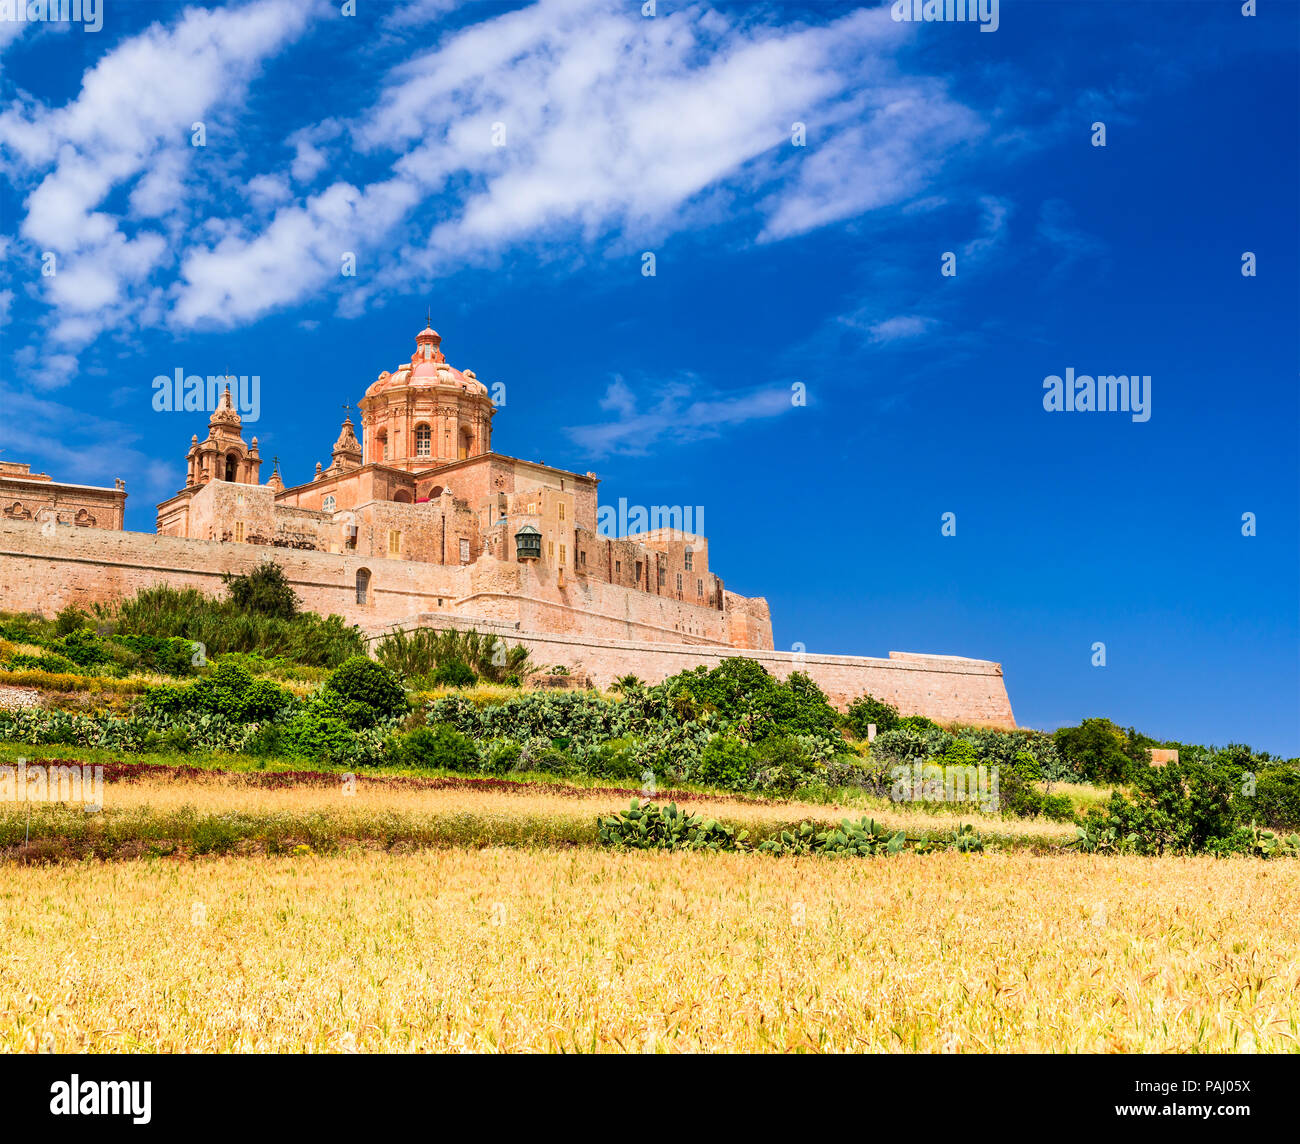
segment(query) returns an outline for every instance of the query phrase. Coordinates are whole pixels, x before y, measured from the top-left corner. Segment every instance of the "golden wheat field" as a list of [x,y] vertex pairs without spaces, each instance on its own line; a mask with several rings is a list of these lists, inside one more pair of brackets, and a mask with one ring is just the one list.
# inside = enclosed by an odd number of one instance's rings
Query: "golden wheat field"
[[490,848],[169,861],[93,862],[8,869],[0,896],[0,1049],[12,1051],[702,1051],[1297,1051],[1300,1047],[1300,864],[1031,854],[1022,852],[873,859],[776,859],[758,855]]

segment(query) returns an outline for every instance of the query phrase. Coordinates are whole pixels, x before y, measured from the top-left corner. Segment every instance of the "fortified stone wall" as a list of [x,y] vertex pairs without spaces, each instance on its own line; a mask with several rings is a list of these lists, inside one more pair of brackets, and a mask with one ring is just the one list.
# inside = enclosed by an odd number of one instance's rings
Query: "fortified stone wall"
[[939,722],[957,722],[1014,729],[1015,723],[1000,663],[952,656],[891,652],[888,659],[864,657],[647,643],[515,630],[508,624],[484,624],[433,615],[412,616],[394,627],[475,628],[528,647],[535,662],[542,665],[563,664],[572,672],[586,674],[597,687],[606,687],[618,676],[631,673],[652,684],[680,672],[702,666],[710,669],[738,654],[755,659],[779,679],[797,671],[808,673],[840,710],[865,693],[895,705],[902,714],[924,715]]
[[[485,558],[464,567],[245,543],[227,543],[139,533],[66,529],[44,536],[36,523],[0,521],[0,609],[53,614],[65,606],[111,602],[159,582],[220,594],[222,574],[247,572],[268,557],[281,565],[306,608],[326,614],[336,612],[368,629],[423,612],[499,620],[529,630],[583,634],[598,638],[726,645],[729,636],[728,617],[722,612],[568,573],[561,584],[558,569]],[[357,603],[358,573],[368,573],[365,604]],[[313,515],[295,508],[295,519]]]
[[[269,556],[282,566],[306,608],[323,613],[338,612],[373,634],[395,626],[458,626],[490,630],[529,647],[538,663],[565,665],[605,687],[617,676],[632,673],[651,683],[699,665],[710,667],[735,654],[750,655],[781,679],[796,670],[807,672],[840,708],[864,692],[894,704],[905,714],[923,714],[937,720],[1015,726],[999,664],[955,657],[891,653],[889,659],[773,652],[766,601],[727,594],[727,611],[701,608],[590,578],[567,577],[562,587],[556,574],[532,565],[486,559],[464,567],[94,529],[64,529],[45,536],[36,522],[0,521],[0,610],[53,614],[65,606],[111,602],[159,582],[220,594],[222,574],[247,572]],[[357,573],[370,573],[366,605],[356,603]]]

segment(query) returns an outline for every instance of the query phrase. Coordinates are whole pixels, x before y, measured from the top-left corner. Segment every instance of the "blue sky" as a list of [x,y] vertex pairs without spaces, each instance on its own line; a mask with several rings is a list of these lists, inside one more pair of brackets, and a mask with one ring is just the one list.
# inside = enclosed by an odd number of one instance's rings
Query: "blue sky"
[[[260,446],[294,484],[327,459],[345,404],[409,354],[428,307],[450,362],[507,387],[493,442],[498,451],[601,475],[603,503],[703,505],[715,569],[733,590],[769,598],[778,647],[884,656],[891,648],[1000,660],[1018,721],[1047,729],[1099,713],[1157,736],[1300,753],[1297,329],[1297,5],[1263,0],[1252,18],[1236,3],[1001,2],[995,33],[971,24],[894,22],[887,5],[658,3],[650,19],[636,2],[403,3],[261,0],[228,6],[104,0],[102,30],[0,23],[0,261],[0,448],[63,480],[128,483],[128,528],[152,532],[154,504],[181,487],[187,442],[207,418],[152,410],[153,377],[174,372],[260,376]],[[1151,416],[1043,410],[1043,380],[1065,372],[1151,376]],[[1244,251],[1257,256],[1257,276],[1241,275]]]

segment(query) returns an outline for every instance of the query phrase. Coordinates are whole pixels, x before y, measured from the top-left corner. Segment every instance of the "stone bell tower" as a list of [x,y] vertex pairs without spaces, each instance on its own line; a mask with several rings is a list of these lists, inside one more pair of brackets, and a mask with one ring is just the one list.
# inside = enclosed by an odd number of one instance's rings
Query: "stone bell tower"
[[187,457],[187,487],[202,486],[213,480],[244,484],[257,484],[261,460],[258,451],[258,442],[255,436],[247,446],[242,437],[242,423],[228,385],[210,419],[208,436],[202,443],[193,435]]

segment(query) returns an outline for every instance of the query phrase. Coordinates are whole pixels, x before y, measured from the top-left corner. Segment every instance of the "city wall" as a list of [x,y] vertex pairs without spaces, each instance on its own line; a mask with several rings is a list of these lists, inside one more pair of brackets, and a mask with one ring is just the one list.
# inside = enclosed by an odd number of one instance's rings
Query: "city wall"
[[473,623],[444,615],[413,615],[398,624],[371,632],[376,639],[388,630],[424,627],[465,629],[473,627],[527,647],[538,665],[564,664],[571,672],[584,674],[598,687],[605,688],[620,675],[634,674],[650,685],[687,669],[716,667],[726,658],[742,655],[756,660],[779,679],[797,671],[809,675],[840,710],[865,693],[895,705],[903,715],[924,715],[939,722],[957,722],[1014,729],[1015,723],[1000,663],[960,657],[893,652],[886,658],[788,652],[598,639],[574,634],[532,632],[501,623]]
[[[337,613],[367,629],[392,624],[419,612],[495,620],[526,630],[590,635],[596,638],[730,646],[728,614],[715,608],[699,607],[668,596],[609,583],[597,576],[566,575],[548,566],[482,558],[470,565],[447,565],[273,546],[62,526],[43,528],[34,522],[0,521],[0,610],[53,614],[65,607],[108,603],[159,583],[221,595],[223,574],[244,574],[269,557],[281,566],[305,608],[325,614]],[[744,639],[757,639],[754,617],[767,615],[763,601],[751,601],[752,607],[736,616],[745,624]],[[358,574],[366,579],[365,603],[358,602]]]
[[[223,573],[245,573],[270,556],[280,564],[306,608],[323,613],[337,612],[373,635],[397,627],[475,627],[528,646],[536,663],[561,664],[605,687],[619,675],[633,674],[651,683],[696,666],[712,667],[739,653],[756,659],[777,677],[806,671],[839,707],[867,693],[895,705],[905,714],[923,714],[933,719],[1012,727],[1014,720],[1000,665],[982,660],[891,652],[889,658],[773,652],[765,601],[727,595],[727,611],[700,608],[588,577],[565,581],[532,566],[488,559],[464,567],[95,529],[44,528],[33,522],[0,521],[0,610],[53,614],[65,607],[108,603],[160,582],[220,595]],[[356,603],[357,572],[370,572],[366,605]]]

